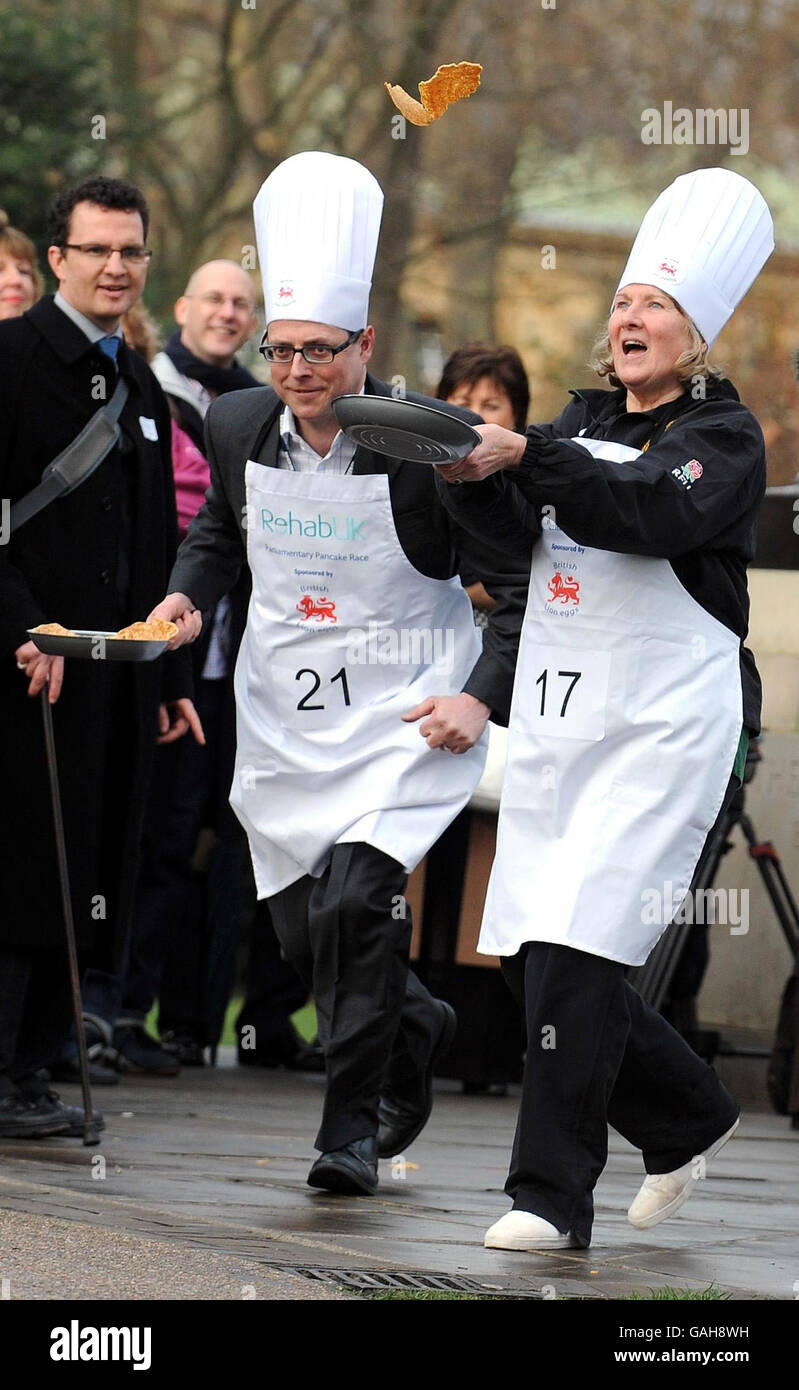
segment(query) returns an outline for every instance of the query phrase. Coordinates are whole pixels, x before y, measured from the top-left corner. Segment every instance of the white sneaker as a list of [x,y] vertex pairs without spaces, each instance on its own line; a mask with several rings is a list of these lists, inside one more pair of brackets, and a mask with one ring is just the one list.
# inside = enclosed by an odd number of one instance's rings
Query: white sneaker
[[697,1179],[694,1175],[697,1158],[709,1159],[715,1155],[734,1134],[740,1122],[740,1116],[725,1133],[702,1153],[671,1173],[647,1175],[628,1211],[628,1219],[633,1226],[640,1229],[649,1228],[672,1216],[686,1201],[695,1187]]
[[527,1251],[542,1249],[570,1248],[576,1244],[570,1233],[563,1234],[553,1225],[537,1215],[521,1210],[511,1210],[487,1230],[484,1240],[484,1246],[488,1248]]

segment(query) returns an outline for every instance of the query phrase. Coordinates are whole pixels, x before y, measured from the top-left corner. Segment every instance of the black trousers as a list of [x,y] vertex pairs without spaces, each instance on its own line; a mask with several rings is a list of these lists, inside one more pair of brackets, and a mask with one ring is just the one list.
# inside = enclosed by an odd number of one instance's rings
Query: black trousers
[[407,878],[403,865],[366,843],[335,845],[329,865],[320,878],[305,876],[268,900],[273,923],[284,953],[314,996],[317,1011],[319,1038],[325,1054],[327,1083],[322,1122],[315,1144],[324,1153],[377,1132],[377,1102],[383,1087],[399,1100],[412,1091],[420,1069],[426,1065],[442,1019],[431,995],[408,968],[412,923],[404,896]]
[[[208,742],[201,748],[190,734],[174,743],[157,748],[142,844],[142,855],[130,948],[125,971],[121,1008],[124,1015],[144,1018],[159,995],[159,1029],[186,1028],[202,1043],[217,1041],[207,1015],[222,1016],[234,982],[236,945],[244,909],[246,837],[227,801],[235,753],[235,741],[232,685],[230,679],[205,680],[196,672],[196,703]],[[192,863],[201,827],[214,827],[218,837],[208,874],[196,873]],[[211,972],[220,1001],[208,999]]]
[[40,1094],[47,1088],[34,1076],[59,1049],[67,1037],[72,1017],[72,1006],[68,960],[65,949],[9,947],[0,947],[0,1098],[21,1091]]
[[291,1030],[291,1015],[306,1004],[309,991],[296,970],[284,957],[272,923],[267,900],[261,899],[256,905],[247,962],[245,999],[235,1025],[237,1036],[241,1039],[242,1029],[249,1026],[255,1030],[256,1052],[266,1055],[277,1052]]
[[589,1244],[593,1214],[593,1189],[607,1161],[607,1123],[641,1151],[647,1173],[668,1172],[689,1161],[732,1126],[739,1108],[717,1077],[662,1016],[649,1006],[625,979],[625,965],[561,945],[531,941],[515,956],[502,959],[506,979],[527,1017],[528,1045],[519,1115],[506,1189],[516,1208],[536,1213],[585,1245]]

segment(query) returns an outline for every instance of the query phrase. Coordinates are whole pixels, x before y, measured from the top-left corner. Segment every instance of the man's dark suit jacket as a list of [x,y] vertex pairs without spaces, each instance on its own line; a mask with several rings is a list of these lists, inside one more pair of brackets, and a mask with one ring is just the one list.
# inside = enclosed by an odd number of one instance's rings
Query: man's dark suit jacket
[[[463,689],[490,706],[496,723],[507,724],[519,634],[525,604],[531,541],[520,526],[516,544],[493,548],[489,542],[472,540],[449,516],[437,493],[434,468],[387,457],[358,447],[354,456],[353,475],[386,473],[397,535],[404,552],[417,570],[432,578],[447,579],[466,567],[478,577],[498,603],[485,636],[483,652]],[[169,581],[169,592],[184,592],[200,610],[210,609],[234,583],[246,559],[245,510],[245,464],[249,458],[271,467],[277,466],[281,401],[272,387],[232,393],[214,402],[205,419],[205,452],[210,464],[211,482],[204,505],[191,524]],[[473,424],[481,420],[471,412],[408,392],[408,399],[443,409]],[[390,396],[389,386],[367,374],[366,393]]]
[[[63,922],[39,701],[27,697],[28,682],[15,665],[14,650],[29,640],[26,628],[54,620],[68,627],[112,631],[147,614],[163,596],[178,542],[168,412],[164,396],[144,361],[122,343],[117,360],[130,392],[121,416],[122,439],[87,480],[68,495],[52,502],[0,546],[0,711],[4,784],[13,801],[0,842],[0,944],[37,946],[63,943]],[[146,784],[156,738],[159,701],[191,695],[190,665],[180,651],[152,663],[125,666],[105,661],[66,660],[63,690],[53,714],[76,927],[80,940],[120,944],[129,912]],[[116,379],[114,365],[48,296],[21,317],[0,324],[0,497],[16,501],[36,486],[46,465],[66,447],[113,391]]]

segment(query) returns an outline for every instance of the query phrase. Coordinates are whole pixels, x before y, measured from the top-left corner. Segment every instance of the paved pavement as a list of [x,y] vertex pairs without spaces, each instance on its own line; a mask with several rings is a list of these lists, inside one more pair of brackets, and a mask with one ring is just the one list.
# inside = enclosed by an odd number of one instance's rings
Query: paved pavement
[[[217,1069],[185,1070],[177,1080],[129,1080],[97,1092],[108,1126],[95,1150],[76,1140],[0,1141],[0,1282],[3,1297],[27,1299],[347,1299],[358,1282],[416,1281],[534,1297],[616,1299],[666,1286],[700,1290],[713,1283],[736,1299],[795,1299],[799,1293],[799,1137],[783,1117],[746,1111],[737,1136],[710,1165],[708,1175],[679,1215],[649,1232],[637,1232],[626,1222],[626,1209],[642,1178],[640,1156],[612,1133],[610,1161],[596,1191],[594,1242],[590,1250],[526,1254],[486,1251],[481,1244],[486,1227],[508,1207],[502,1188],[515,1118],[516,1097],[462,1096],[456,1083],[438,1082],[433,1118],[403,1162],[381,1163],[381,1186],[375,1198],[343,1198],[315,1192],[305,1184],[322,1097],[322,1077],[237,1069],[229,1048]],[[63,1086],[63,1097],[77,1104],[77,1088]]]

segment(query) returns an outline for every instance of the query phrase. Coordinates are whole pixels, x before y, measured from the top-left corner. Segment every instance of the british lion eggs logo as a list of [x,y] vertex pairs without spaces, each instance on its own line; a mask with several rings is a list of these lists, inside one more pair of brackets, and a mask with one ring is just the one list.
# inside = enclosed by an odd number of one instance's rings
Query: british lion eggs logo
[[283,278],[279,283],[277,295],[277,304],[285,308],[295,302],[295,292],[293,280]]
[[580,592],[581,582],[573,572],[571,563],[567,562],[559,564],[546,584],[545,612],[561,617],[572,617],[577,613],[580,603]]
[[325,595],[317,599],[309,594],[304,594],[295,609],[302,614],[301,623],[309,622],[322,623],[328,622],[334,624],[338,622],[338,618],[336,614],[336,602]]

